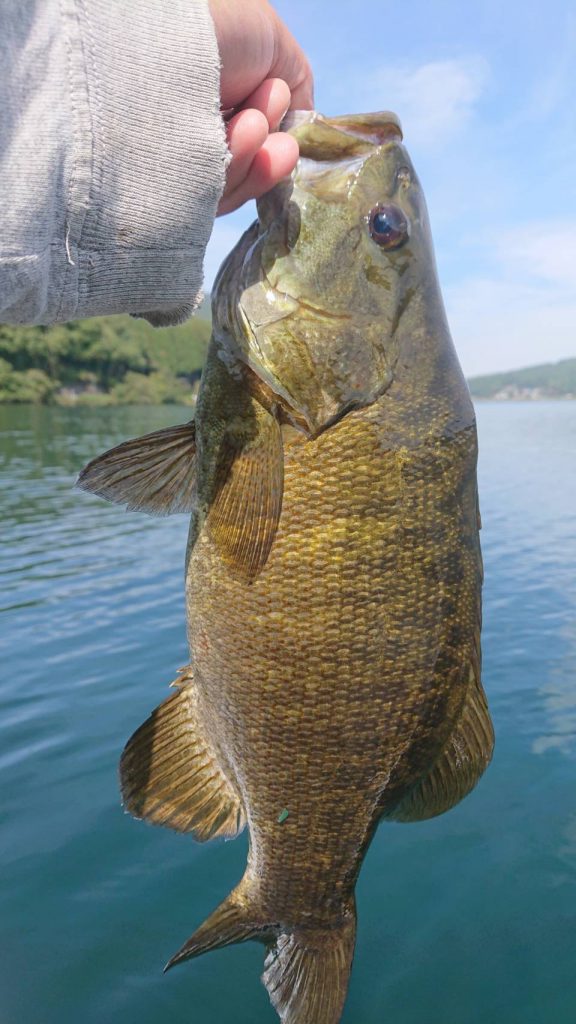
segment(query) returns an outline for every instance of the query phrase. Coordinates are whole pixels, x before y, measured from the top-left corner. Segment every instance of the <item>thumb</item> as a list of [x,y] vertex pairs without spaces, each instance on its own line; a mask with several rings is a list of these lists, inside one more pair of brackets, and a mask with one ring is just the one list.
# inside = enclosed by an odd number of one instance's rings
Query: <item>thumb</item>
[[276,14],[275,19],[275,43],[273,60],[268,77],[277,77],[283,79],[287,84],[291,93],[290,109],[314,109],[314,86],[312,70],[308,60],[303,51],[280,18]]

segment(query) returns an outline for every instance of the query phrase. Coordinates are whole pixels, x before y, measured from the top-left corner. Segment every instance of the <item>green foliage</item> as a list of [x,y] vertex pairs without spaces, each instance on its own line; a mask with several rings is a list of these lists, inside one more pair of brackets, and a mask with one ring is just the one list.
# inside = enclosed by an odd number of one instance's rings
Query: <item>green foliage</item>
[[145,321],[125,316],[114,316],[78,321],[47,327],[12,327],[0,324],[0,402],[22,402],[101,405],[105,404],[138,403],[151,404],[190,401],[191,384],[200,374],[206,356],[211,330],[209,321],[198,317],[180,326],[156,330]]
[[[205,305],[197,316],[183,325],[156,330],[146,321],[124,316],[103,317],[45,327],[13,327],[0,324],[0,403],[50,403],[88,405],[184,403],[192,402],[193,385],[199,376],[206,357],[211,328]],[[508,388],[516,389],[520,398],[524,389],[538,389],[537,397],[559,397],[576,394],[576,358],[514,371],[473,378],[469,382],[474,397],[489,398]]]
[[51,379],[44,371],[37,369],[30,369],[22,371],[14,371],[11,365],[7,360],[0,358],[0,403],[24,403],[43,404],[49,402],[58,387],[59,382]]
[[542,396],[559,397],[567,395],[576,395],[576,358],[559,361],[559,363],[543,364],[518,370],[473,378],[469,380],[470,389],[473,396],[483,398],[489,398],[506,388],[515,388],[520,391],[524,389],[537,389],[542,392]]
[[115,385],[111,392],[111,397],[114,404],[135,404],[140,405],[155,404],[191,404],[192,396],[192,390],[190,384],[185,380],[177,378],[167,373],[160,371],[147,376],[131,372],[127,373],[123,380]]
[[156,330],[143,320],[130,322],[137,325],[139,343],[142,351],[148,359],[151,369],[165,370],[175,375],[184,376],[199,375],[205,361],[211,332],[211,324],[207,320],[193,319],[184,325]]

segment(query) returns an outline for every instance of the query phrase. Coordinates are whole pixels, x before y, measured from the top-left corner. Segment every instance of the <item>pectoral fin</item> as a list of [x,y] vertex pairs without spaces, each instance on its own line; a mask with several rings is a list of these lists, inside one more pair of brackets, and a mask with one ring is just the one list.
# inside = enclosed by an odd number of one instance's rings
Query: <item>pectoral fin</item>
[[126,505],[127,510],[137,510],[160,516],[192,511],[196,477],[196,449],[195,426],[192,422],[160,430],[125,442],[89,462],[80,473],[76,486],[116,503]]
[[494,743],[494,733],[484,691],[475,667],[471,667],[468,694],[460,717],[445,748],[428,775],[415,785],[388,817],[397,821],[408,822],[424,820],[444,813],[462,800],[476,785],[490,761]]
[[128,741],[120,760],[120,776],[123,801],[128,811],[135,817],[182,832],[190,832],[199,842],[218,836],[234,838],[245,826],[245,817],[240,797],[222,771],[197,721],[195,688],[189,677],[184,676],[176,681],[177,691],[161,704]]
[[254,402],[251,419],[239,419],[228,428],[222,446],[215,480],[214,495],[207,515],[207,528],[221,555],[233,572],[249,580],[254,579],[266,564],[275,537],[281,512],[283,492],[283,450],[280,426],[275,416]]

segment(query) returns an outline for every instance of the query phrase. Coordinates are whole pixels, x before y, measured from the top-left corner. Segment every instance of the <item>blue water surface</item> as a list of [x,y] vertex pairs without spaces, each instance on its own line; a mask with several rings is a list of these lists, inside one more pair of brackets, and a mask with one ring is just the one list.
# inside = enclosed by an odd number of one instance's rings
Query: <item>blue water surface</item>
[[[253,942],[207,955],[162,977],[161,966],[240,878],[244,869],[247,840],[198,846],[189,838],[133,821],[121,811],[117,783],[117,758],[128,736],[166,694],[167,685],[187,659],[182,578],[187,522],[182,515],[162,521],[124,512],[70,487],[84,461],[121,440],[188,418],[190,411],[173,407],[78,410],[6,407],[0,409],[0,673],[0,807],[1,893],[0,1022],[6,1024],[274,1024],[277,1018],[260,983],[263,949]],[[478,406],[485,581],[484,676],[498,738],[494,761],[476,791],[454,811],[429,823],[381,826],[369,851],[358,888],[359,940],[343,1024],[575,1024],[576,1012],[576,402],[557,403],[486,403]]]

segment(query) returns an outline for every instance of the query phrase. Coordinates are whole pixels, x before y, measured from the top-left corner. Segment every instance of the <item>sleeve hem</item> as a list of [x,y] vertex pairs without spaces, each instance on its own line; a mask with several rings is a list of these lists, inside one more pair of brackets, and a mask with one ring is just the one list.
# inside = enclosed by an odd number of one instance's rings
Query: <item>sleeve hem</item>
[[70,13],[70,31],[79,33],[70,50],[82,55],[84,81],[80,81],[78,58],[71,78],[72,108],[76,115],[75,160],[69,187],[65,238],[54,261],[59,266],[59,302],[52,301],[49,320],[148,310],[147,317],[161,323],[194,311],[201,298],[203,257],[223,190],[228,153],[219,105],[219,58],[214,29],[206,0],[148,0],[144,19],[140,0],[124,0],[120,8],[106,0],[62,0]]

